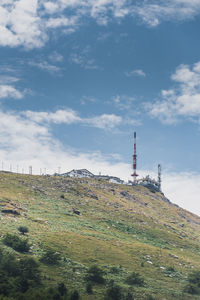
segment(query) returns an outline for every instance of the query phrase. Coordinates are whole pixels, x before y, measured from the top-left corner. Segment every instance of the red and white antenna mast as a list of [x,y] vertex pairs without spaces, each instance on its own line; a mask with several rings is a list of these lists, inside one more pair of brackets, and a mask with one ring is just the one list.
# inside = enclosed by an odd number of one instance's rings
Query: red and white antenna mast
[[134,148],[133,163],[133,174],[130,176],[133,176],[133,183],[136,184],[137,182],[137,176],[138,176],[136,172],[137,166],[137,161],[136,146],[136,132],[134,132]]

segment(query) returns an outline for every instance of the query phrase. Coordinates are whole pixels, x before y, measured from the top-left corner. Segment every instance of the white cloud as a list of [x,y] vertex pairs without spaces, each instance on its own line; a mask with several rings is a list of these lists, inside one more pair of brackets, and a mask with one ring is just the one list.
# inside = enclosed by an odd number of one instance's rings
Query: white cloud
[[113,97],[111,102],[109,103],[113,105],[114,103],[115,107],[116,107],[121,110],[129,110],[133,108],[134,102],[137,100],[133,97],[132,97],[125,95],[117,95]]
[[[44,113],[25,112],[20,113],[14,112],[6,112],[0,111],[0,134],[1,138],[0,147],[0,153],[1,161],[4,161],[4,169],[8,170],[11,163],[15,171],[18,164],[20,171],[23,167],[27,173],[28,171],[28,166],[33,165],[33,172],[39,174],[41,168],[47,168],[47,172],[53,172],[57,171],[58,166],[62,166],[62,172],[75,168],[87,168],[96,173],[100,171],[104,173],[116,174],[118,169],[118,171],[125,170],[125,164],[119,163],[111,168],[112,163],[98,152],[88,153],[81,153],[69,147],[64,147],[55,136],[52,136],[51,131],[50,122],[60,123],[60,117],[64,123],[71,123],[79,121],[79,117],[72,111],[63,112],[59,110],[56,114],[42,112]],[[116,118],[112,116],[110,117],[103,116],[99,118],[103,122],[103,125],[95,119],[85,120],[92,126],[102,127],[103,126],[112,126],[113,118],[116,123]]]
[[84,118],[85,123],[98,128],[105,129],[111,129],[122,123],[122,118],[113,114],[103,114],[103,115],[91,118],[85,119]]
[[108,130],[117,126],[121,124],[122,122],[122,118],[113,114],[105,114],[98,116],[85,118],[81,118],[76,111],[70,109],[67,109],[63,110],[58,110],[54,113],[50,112],[37,112],[29,111],[23,112],[23,115],[35,122],[40,123],[54,123],[59,124],[63,123],[68,124],[78,123],[102,129]]
[[149,0],[148,2],[144,0],[132,2],[128,0],[62,0],[52,1],[44,0],[40,1],[36,0],[0,0],[0,45],[14,47],[23,46],[28,49],[42,47],[48,39],[52,31],[62,27],[62,33],[72,33],[83,23],[86,17],[94,18],[97,23],[104,26],[109,22],[115,20],[119,20],[128,16],[137,17],[150,26],[156,26],[161,22],[167,20],[184,20],[200,15],[200,0],[189,1],[185,0]]
[[8,4],[4,2],[0,4],[0,45],[5,46],[9,46],[14,47],[22,45],[28,48],[39,47],[43,46],[47,38],[47,37],[42,27],[41,21],[38,15],[38,0],[19,0],[17,1],[12,1],[12,3]]
[[46,27],[49,28],[67,27],[75,27],[77,23],[77,17],[68,18],[63,16],[62,16],[58,18],[49,18],[46,23]]
[[141,69],[138,69],[134,70],[125,72],[125,75],[128,77],[137,76],[142,77],[146,77],[146,73],[142,70]]
[[175,72],[170,78],[177,84],[169,90],[163,90],[161,93],[160,99],[153,103],[148,103],[147,107],[152,117],[157,117],[163,122],[171,124],[176,123],[179,119],[184,118],[200,121],[200,62],[198,62],[192,66],[185,65],[181,65],[177,68]]
[[181,20],[179,21],[190,19],[200,14],[200,1],[198,0],[165,0],[167,1],[159,0],[151,0],[147,2],[146,1],[142,1],[137,7],[133,7],[133,12],[132,10],[133,15],[137,15],[146,23],[150,26],[154,27],[158,25],[163,21],[167,20],[167,21],[171,20],[176,21]]
[[0,83],[0,98],[10,98],[19,99],[23,98],[24,94],[18,90],[14,87],[10,85],[1,85]]
[[7,75],[0,75],[0,84],[4,84],[2,85],[7,84],[14,83],[20,80],[19,79],[19,78],[13,76]]
[[51,123],[51,122],[54,123],[58,124],[63,123],[69,124],[76,123],[81,121],[81,119],[75,111],[69,109],[67,110],[58,110],[54,113],[50,112],[39,112],[27,111],[23,113],[28,119],[30,119],[35,122],[40,123],[46,122]]
[[57,52],[56,51],[52,52],[49,56],[49,58],[52,62],[56,63],[57,62],[62,62],[63,60],[63,56]]
[[200,174],[189,172],[187,173],[179,173],[165,174],[163,178],[163,190],[169,199],[180,206],[190,211],[199,215],[200,215],[200,205],[199,201],[200,185]]
[[73,53],[70,57],[69,61],[72,63],[77,64],[75,65],[80,65],[82,68],[90,70],[94,70],[99,69],[99,68],[98,64],[97,66],[94,59],[93,58],[89,58],[88,51],[84,52],[84,50],[82,54]]
[[60,67],[53,65],[52,65],[45,61],[39,62],[30,61],[29,64],[30,65],[38,68],[42,70],[46,71],[50,73],[57,73],[61,70]]

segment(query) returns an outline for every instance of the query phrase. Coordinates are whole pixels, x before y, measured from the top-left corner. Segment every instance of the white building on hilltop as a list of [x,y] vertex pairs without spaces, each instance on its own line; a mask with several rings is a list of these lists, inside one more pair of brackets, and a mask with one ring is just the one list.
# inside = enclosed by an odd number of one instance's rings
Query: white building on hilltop
[[120,184],[124,184],[124,181],[117,177],[106,175],[95,175],[86,169],[82,169],[76,170],[74,169],[69,172],[64,173],[59,176],[63,176],[65,177],[82,178],[94,178],[103,180],[107,180],[111,183]]
[[93,174],[89,171],[86,169],[82,169],[76,170],[74,169],[69,172],[61,174],[61,176],[68,177],[84,178],[93,178],[94,176],[94,174]]

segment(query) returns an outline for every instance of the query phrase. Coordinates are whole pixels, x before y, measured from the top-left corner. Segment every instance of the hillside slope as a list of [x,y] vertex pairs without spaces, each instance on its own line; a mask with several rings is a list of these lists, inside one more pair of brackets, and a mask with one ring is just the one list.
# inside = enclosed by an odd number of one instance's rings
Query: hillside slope
[[[101,180],[91,179],[78,179],[57,177],[37,176],[13,174],[0,172],[0,226],[1,239],[7,232],[19,234],[17,229],[20,225],[29,227],[28,237],[32,246],[30,255],[38,259],[46,248],[49,247],[61,253],[62,261],[58,266],[41,266],[46,281],[51,284],[55,281],[63,281],[72,288],[76,288],[80,291],[82,299],[104,299],[105,286],[95,285],[93,295],[88,295],[85,291],[85,283],[84,278],[88,267],[94,264],[100,265],[106,273],[107,282],[113,280],[124,288],[128,288],[125,279],[132,271],[139,272],[144,278],[146,284],[142,287],[134,287],[134,294],[136,299],[147,299],[148,295],[152,295],[156,299],[200,299],[196,296],[183,293],[187,275],[194,269],[200,269],[200,218],[193,214],[171,203],[160,193],[153,193],[145,187],[116,185]],[[3,244],[0,239],[1,246],[7,251],[14,251]]]

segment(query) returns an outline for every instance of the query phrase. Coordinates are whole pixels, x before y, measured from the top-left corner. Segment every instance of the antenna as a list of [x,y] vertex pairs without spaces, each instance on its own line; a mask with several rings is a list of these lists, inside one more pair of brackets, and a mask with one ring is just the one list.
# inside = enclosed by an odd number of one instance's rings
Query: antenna
[[161,191],[161,164],[158,164],[158,186]]
[[32,175],[32,166],[29,166],[29,175]]
[[137,182],[137,176],[138,176],[136,172],[137,166],[137,161],[136,146],[136,132],[134,132],[134,147],[133,162],[133,174],[130,176],[133,176],[133,183],[136,184]]

